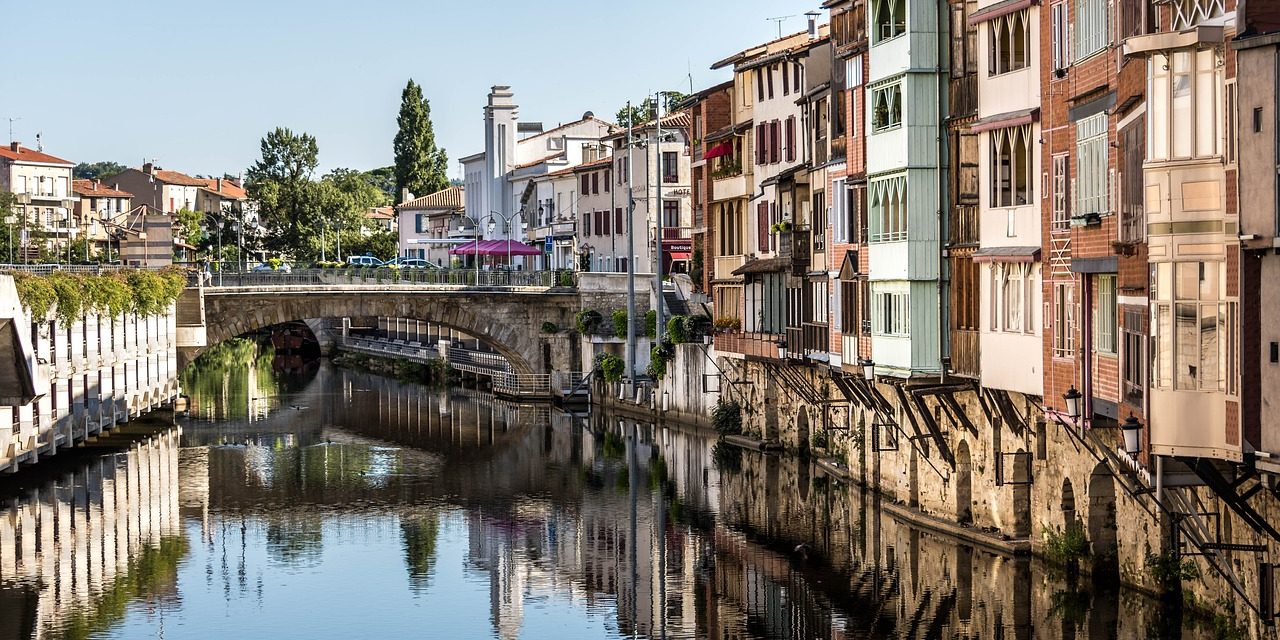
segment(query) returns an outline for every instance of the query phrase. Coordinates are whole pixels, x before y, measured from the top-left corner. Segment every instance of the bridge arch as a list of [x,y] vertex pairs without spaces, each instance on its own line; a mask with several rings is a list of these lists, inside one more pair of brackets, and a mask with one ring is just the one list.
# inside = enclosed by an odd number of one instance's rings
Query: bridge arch
[[570,327],[579,299],[572,293],[465,290],[446,291],[390,285],[386,286],[309,287],[217,288],[187,291],[202,296],[206,345],[211,345],[273,325],[315,318],[367,317],[399,317],[429,322],[452,328],[480,339],[506,358],[517,373],[541,373],[557,370],[573,370],[573,364],[565,349],[544,349],[543,322],[551,322],[560,327]]

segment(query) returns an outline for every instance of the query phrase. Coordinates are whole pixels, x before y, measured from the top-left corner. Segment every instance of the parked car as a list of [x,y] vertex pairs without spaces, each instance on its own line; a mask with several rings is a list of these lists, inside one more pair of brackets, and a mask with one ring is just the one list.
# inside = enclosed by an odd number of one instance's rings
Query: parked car
[[347,264],[351,266],[364,267],[376,267],[383,266],[384,262],[371,255],[363,255],[359,256],[347,256]]
[[438,269],[439,267],[430,261],[420,258],[404,258],[399,260],[399,265],[401,268],[424,269]]
[[291,267],[288,263],[282,262],[276,267],[269,263],[262,263],[250,269],[251,272],[270,272],[274,271],[278,272],[287,273],[291,273]]

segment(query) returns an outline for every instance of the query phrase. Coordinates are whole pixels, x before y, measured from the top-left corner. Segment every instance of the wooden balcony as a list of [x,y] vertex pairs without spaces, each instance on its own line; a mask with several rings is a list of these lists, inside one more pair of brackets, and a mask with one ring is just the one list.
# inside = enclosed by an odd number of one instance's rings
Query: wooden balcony
[[980,347],[979,332],[971,330],[951,330],[950,334],[951,346],[951,367],[955,375],[977,378],[980,376]]
[[741,255],[731,255],[729,256],[716,256],[714,259],[714,278],[718,280],[740,280],[742,276],[734,276],[733,271],[742,267],[745,263],[745,256]]
[[825,354],[830,352],[830,336],[828,324],[804,322],[798,327],[786,327],[786,343],[789,352],[807,356],[812,353],[821,353]]
[[952,247],[965,246],[978,246],[980,239],[979,214],[977,205],[956,205],[951,208],[952,214],[949,226],[950,235],[948,245]]
[[779,352],[779,342],[785,339],[783,335],[768,333],[742,332],[716,334],[714,338],[714,345],[717,351],[740,354],[745,356],[778,360]]

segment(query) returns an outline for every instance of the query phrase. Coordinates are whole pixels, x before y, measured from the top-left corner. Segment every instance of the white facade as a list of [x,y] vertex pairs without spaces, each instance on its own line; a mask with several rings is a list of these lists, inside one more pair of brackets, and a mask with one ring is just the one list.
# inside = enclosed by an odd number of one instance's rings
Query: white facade
[[[1042,165],[1039,123],[1034,116],[1040,105],[1038,6],[1033,6],[985,20],[978,24],[978,130],[980,247],[974,258],[980,265],[980,311],[981,379],[983,386],[1043,396],[1043,313],[1039,248],[1041,244]],[[989,6],[999,4],[996,0],[979,0],[979,12]]]
[[[668,253],[680,238],[688,239],[692,221],[691,173],[688,138],[688,114],[663,116],[662,141],[657,143],[658,130],[651,121],[631,131],[632,148],[628,148],[628,137],[625,131],[612,136],[613,154],[611,192],[616,203],[613,228],[617,226],[617,208],[621,207],[621,216],[625,226],[628,203],[634,203],[629,231],[632,235],[635,253],[635,272],[640,273],[653,273],[657,263],[659,241],[657,227],[659,214],[663,219],[663,235]],[[626,257],[626,240],[624,236],[614,240],[616,248],[599,257],[611,256],[615,265]],[[657,204],[659,184],[662,188],[662,205]],[[666,158],[659,169],[659,154]],[[682,247],[680,253],[688,253]]]

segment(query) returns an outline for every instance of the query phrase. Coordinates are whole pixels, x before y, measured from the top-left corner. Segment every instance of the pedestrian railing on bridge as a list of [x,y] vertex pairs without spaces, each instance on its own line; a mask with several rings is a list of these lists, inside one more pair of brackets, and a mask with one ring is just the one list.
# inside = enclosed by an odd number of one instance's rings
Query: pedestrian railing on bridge
[[394,269],[384,268],[353,268],[349,269],[301,269],[288,271],[274,270],[239,272],[207,272],[197,275],[207,287],[323,286],[372,285],[422,285],[464,287],[521,288],[550,288],[559,286],[570,287],[577,286],[574,272],[566,270],[550,270],[542,271],[409,268]]

